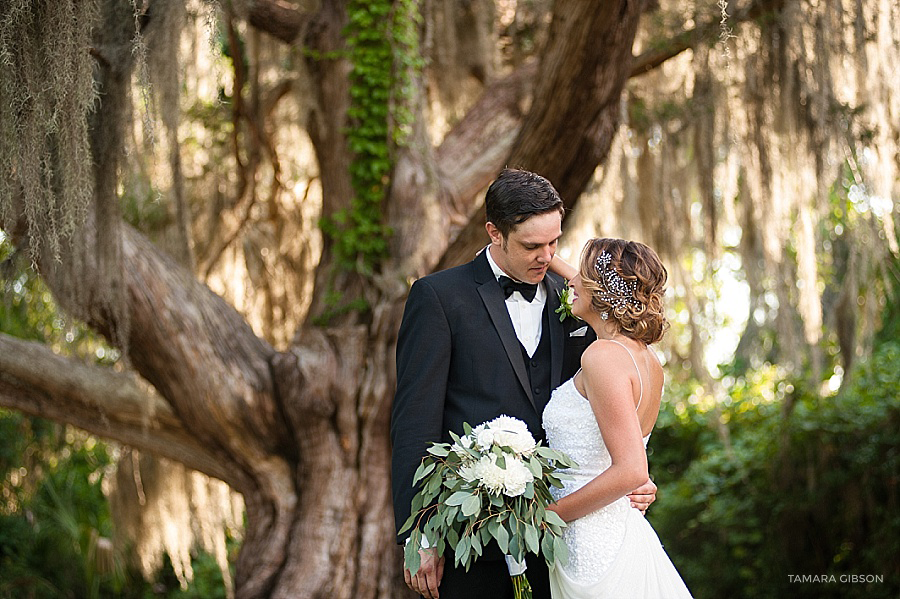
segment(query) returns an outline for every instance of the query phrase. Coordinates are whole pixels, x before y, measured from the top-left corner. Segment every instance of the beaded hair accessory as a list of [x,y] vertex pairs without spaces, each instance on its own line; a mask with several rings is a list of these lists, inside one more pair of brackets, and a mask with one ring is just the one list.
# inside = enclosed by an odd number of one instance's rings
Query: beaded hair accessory
[[[634,298],[637,285],[637,281],[627,281],[611,266],[612,256],[604,250],[596,261],[596,267],[600,275],[599,282],[606,291],[600,293],[598,297],[602,301],[607,303],[616,310],[623,309],[630,305],[639,310],[643,307],[642,303]],[[603,320],[608,319],[608,314]],[[607,313],[603,312],[600,317]]]

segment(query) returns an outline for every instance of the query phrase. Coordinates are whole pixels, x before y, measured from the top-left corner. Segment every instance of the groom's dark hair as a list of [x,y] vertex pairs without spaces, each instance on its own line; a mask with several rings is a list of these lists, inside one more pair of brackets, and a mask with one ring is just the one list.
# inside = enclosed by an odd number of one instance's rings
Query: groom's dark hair
[[562,217],[565,211],[563,203],[557,191],[546,178],[526,170],[505,168],[491,184],[486,194],[485,202],[487,222],[492,223],[506,237],[518,225],[535,215],[558,211]]

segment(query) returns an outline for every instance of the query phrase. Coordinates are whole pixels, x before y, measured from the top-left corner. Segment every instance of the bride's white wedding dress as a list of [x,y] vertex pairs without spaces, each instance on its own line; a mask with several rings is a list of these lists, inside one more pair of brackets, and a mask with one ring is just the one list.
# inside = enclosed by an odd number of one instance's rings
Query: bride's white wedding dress
[[[645,599],[670,599],[691,598],[690,593],[664,550],[655,532],[639,510],[632,508],[628,497],[623,497],[597,511],[568,523],[563,536],[569,551],[568,562],[551,565],[550,572],[552,599],[591,599],[614,598]],[[564,489],[551,489],[557,499],[569,494],[580,488],[609,467],[611,460],[589,401],[581,395],[575,386],[573,377],[555,390],[543,413],[543,424],[549,446],[566,453],[578,463],[577,467],[568,471],[575,479],[565,481]],[[648,435],[643,440],[646,449]]]

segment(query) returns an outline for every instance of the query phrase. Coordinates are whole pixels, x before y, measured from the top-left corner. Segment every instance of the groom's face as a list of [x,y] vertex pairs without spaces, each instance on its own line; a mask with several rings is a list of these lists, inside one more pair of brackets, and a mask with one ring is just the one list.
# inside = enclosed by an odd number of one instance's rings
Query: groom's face
[[490,249],[492,257],[499,267],[511,277],[527,283],[537,283],[541,282],[556,251],[561,232],[561,214],[555,211],[548,213],[535,215],[517,226],[505,236],[491,223],[487,223],[487,229],[492,241]]

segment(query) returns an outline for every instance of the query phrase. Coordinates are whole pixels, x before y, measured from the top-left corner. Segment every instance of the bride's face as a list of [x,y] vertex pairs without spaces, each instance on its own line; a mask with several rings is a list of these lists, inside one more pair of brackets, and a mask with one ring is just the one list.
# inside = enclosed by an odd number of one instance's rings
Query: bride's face
[[590,293],[585,290],[582,277],[579,275],[573,278],[569,283],[574,293],[572,309],[572,314],[584,320],[585,315],[589,313],[591,309]]

